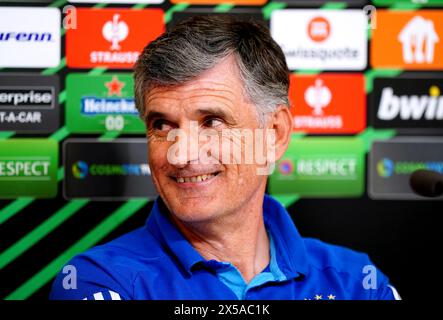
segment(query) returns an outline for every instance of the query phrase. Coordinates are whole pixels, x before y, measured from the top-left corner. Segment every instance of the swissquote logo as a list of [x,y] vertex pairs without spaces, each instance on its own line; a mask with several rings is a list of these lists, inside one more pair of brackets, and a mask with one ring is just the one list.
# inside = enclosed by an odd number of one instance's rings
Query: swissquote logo
[[0,10],[0,67],[27,68],[41,68],[54,67],[58,65],[60,61],[60,11],[55,8],[3,7]]
[[111,68],[131,68],[137,59],[141,51],[148,42],[153,40],[164,31],[163,12],[161,9],[145,9],[141,10],[121,9],[97,9],[81,8],[77,10],[77,29],[68,29],[66,36],[67,46],[67,64],[71,67],[87,68],[100,66]]
[[362,10],[326,10],[304,9],[286,9],[272,11],[270,27],[272,36],[281,47],[286,57],[288,65],[291,70],[297,69],[334,70],[361,70],[366,67],[367,49],[367,20]]
[[322,17],[314,17],[308,24],[308,34],[312,41],[319,42],[321,42],[325,40],[329,37],[330,31],[330,24],[328,20]]
[[292,75],[289,93],[291,104],[291,110],[293,117],[293,127],[295,131],[303,131],[309,133],[338,133],[342,134],[359,132],[364,129],[366,117],[365,116],[366,108],[363,76],[358,74],[337,74],[329,73],[316,76],[308,76]]
[[377,13],[377,27],[374,31],[372,40],[371,53],[372,66],[377,67],[417,69],[442,69],[443,65],[443,41],[442,37],[443,23],[443,10],[419,10],[414,12],[404,11],[393,11],[379,10]]
[[374,82],[373,113],[372,118],[374,127],[413,128],[443,129],[443,97],[441,94],[441,88],[443,88],[443,78],[439,78],[425,75],[410,75],[406,78],[376,78]]

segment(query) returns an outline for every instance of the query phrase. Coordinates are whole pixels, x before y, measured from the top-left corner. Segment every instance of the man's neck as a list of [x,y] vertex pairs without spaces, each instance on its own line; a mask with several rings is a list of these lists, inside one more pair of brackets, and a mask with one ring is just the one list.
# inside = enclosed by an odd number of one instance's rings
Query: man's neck
[[255,275],[259,274],[269,263],[270,259],[270,245],[263,219],[263,194],[258,192],[236,212],[229,213],[213,221],[200,222],[196,223],[185,223],[173,217],[173,221],[191,244],[205,259],[209,260],[213,259],[218,261],[229,262],[235,266],[241,273],[246,283],[249,283]]

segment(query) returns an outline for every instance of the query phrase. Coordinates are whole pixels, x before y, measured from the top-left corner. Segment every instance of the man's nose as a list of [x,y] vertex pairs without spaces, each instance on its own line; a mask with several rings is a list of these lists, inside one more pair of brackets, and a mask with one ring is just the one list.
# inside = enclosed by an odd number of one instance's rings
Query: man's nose
[[175,154],[174,160],[172,164],[178,168],[182,168],[190,164],[194,164],[198,163],[199,159],[199,135],[198,124],[196,121],[192,121],[184,128],[180,128],[181,132],[178,136],[176,143],[177,143],[177,148]]

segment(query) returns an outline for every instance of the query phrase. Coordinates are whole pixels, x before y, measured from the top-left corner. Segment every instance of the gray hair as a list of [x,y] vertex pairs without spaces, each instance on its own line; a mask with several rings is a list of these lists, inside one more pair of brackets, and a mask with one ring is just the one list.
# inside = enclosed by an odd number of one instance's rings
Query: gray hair
[[158,86],[171,86],[183,83],[193,79],[205,71],[213,67],[224,58],[230,55],[234,55],[239,69],[246,96],[256,107],[259,122],[262,126],[266,121],[266,115],[275,111],[278,105],[285,105],[289,107],[288,95],[289,83],[289,72],[283,52],[276,42],[272,38],[267,27],[258,22],[242,20],[225,15],[195,16],[176,25],[170,30],[146,46],[135,64],[135,102],[141,116],[145,116],[145,109],[144,96],[146,91]]

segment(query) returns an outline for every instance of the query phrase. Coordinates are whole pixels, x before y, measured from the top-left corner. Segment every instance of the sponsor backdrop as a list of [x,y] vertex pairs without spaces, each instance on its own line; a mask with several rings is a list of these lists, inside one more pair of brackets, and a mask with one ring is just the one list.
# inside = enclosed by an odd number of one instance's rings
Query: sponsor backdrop
[[443,197],[431,200],[414,194],[408,183],[411,173],[420,168],[443,172],[443,0],[376,0],[372,1],[260,0],[113,0],[1,1],[0,5],[0,299],[46,299],[54,276],[72,256],[142,225],[156,196],[146,161],[147,150],[143,124],[134,105],[132,67],[144,45],[178,22],[192,15],[213,14],[230,14],[260,21],[270,27],[272,35],[284,50],[291,73],[290,99],[294,131],[289,149],[269,179],[268,192],[278,198],[288,209],[302,234],[369,253],[373,261],[386,273],[405,299],[428,298],[437,293],[440,270],[433,257],[440,251]]

